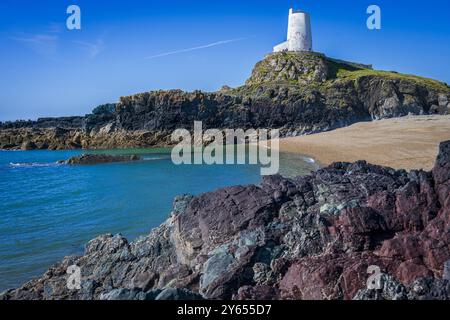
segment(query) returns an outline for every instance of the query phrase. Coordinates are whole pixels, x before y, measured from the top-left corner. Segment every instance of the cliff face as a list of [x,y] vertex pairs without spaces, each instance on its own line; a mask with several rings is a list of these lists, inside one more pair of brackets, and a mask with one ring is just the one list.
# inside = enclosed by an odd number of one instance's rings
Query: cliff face
[[[450,299],[450,141],[441,145],[439,156],[432,172],[414,171],[409,173],[359,162],[355,163],[337,163],[305,177],[286,179],[279,176],[266,177],[261,185],[231,187],[195,197],[187,195],[176,198],[170,218],[149,235],[131,243],[121,236],[103,235],[89,242],[83,257],[69,257],[47,271],[43,277],[25,284],[22,288],[5,292],[0,299],[195,299],[203,298],[218,299]],[[68,290],[66,269],[72,265],[80,266],[82,275],[81,290]],[[381,272],[378,289],[367,289],[368,266],[378,266]]]
[[433,80],[391,72],[375,71],[368,66],[331,59],[316,53],[277,53],[269,55],[256,65],[251,76],[244,86],[234,89],[227,88],[215,93],[172,91],[157,91],[121,98],[119,103],[101,106],[85,117],[60,118],[0,124],[0,149],[51,149],[145,147],[166,145],[170,144],[170,133],[177,128],[192,129],[194,120],[203,121],[205,128],[279,128],[283,137],[324,131],[348,125],[358,121],[404,116],[410,114],[450,114],[450,88],[445,84]]

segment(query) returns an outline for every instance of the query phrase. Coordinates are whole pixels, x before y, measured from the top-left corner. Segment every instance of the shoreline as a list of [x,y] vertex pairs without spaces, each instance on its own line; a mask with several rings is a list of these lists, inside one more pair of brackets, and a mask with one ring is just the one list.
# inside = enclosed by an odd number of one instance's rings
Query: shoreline
[[[445,234],[446,218],[450,202],[449,195],[439,190],[449,190],[450,140],[440,143],[440,151],[432,172],[409,174],[403,170],[395,171],[363,163],[351,163],[325,168],[317,173],[294,181],[278,176],[265,177],[261,186],[252,185],[229,187],[195,196],[186,194],[175,198],[169,218],[146,236],[131,242],[121,235],[104,234],[88,242],[83,256],[69,256],[53,266],[39,278],[27,282],[21,287],[0,293],[0,300],[174,300],[182,298],[217,300],[371,300],[378,292],[386,300],[445,300],[449,298],[447,291],[437,290],[447,285],[449,254],[440,250],[430,250],[426,259],[410,262],[409,256],[419,255],[439,241],[443,247],[448,245],[450,240]],[[382,268],[387,289],[367,289],[365,281],[352,281],[341,290],[336,290],[349,275],[358,280],[367,277],[367,263]],[[81,290],[71,290],[67,285],[67,269],[75,265],[83,274]],[[426,197],[437,204],[416,200]],[[423,284],[425,289],[416,291],[416,284]],[[381,227],[386,237],[379,239]],[[254,270],[247,274],[242,270]],[[299,293],[298,287],[306,289]],[[389,288],[397,288],[394,293]]]
[[[329,131],[308,135],[279,139],[279,151],[283,153],[301,155],[307,162],[310,158],[316,166],[323,167],[327,166],[335,162],[355,162],[363,159],[369,163],[398,169],[415,170],[431,170],[438,152],[440,142],[450,140],[450,115],[422,115],[361,122],[345,127]],[[92,148],[62,149],[53,151],[76,151],[98,153],[104,151],[157,150],[167,149],[168,145],[152,147],[108,148]],[[30,151],[24,150],[0,149],[0,151]]]
[[280,139],[279,152],[293,153],[312,158],[320,165],[327,166],[334,162],[354,162],[360,160],[364,160],[372,164],[390,167],[397,169],[415,170],[419,169],[432,170],[439,148],[440,142],[450,139],[450,116],[409,116],[408,117],[380,120],[369,122],[360,122],[348,127],[311,135]]

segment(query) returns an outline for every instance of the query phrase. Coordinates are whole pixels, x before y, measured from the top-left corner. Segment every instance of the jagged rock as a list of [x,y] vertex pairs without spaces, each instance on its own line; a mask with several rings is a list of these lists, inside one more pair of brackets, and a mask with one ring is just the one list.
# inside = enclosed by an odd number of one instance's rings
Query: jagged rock
[[233,296],[233,300],[260,300],[266,301],[275,299],[278,295],[277,289],[273,287],[267,286],[262,286],[256,285],[258,286],[244,286],[240,288],[237,294]]
[[[169,219],[149,235],[130,243],[122,236],[103,235],[88,243],[83,256],[67,258],[47,271],[40,279],[30,281],[21,288],[7,291],[1,295],[0,299],[155,299],[159,298],[172,299],[204,298],[215,299],[449,299],[448,261],[450,256],[450,141],[441,144],[438,158],[432,172],[416,171],[409,172],[371,165],[363,161],[352,163],[336,163],[304,177],[289,179],[278,176],[265,177],[260,185],[230,187],[194,197],[186,195],[176,198]],[[80,266],[82,275],[82,290],[67,289],[67,268],[73,265]],[[368,269],[376,265],[382,274],[381,290],[367,289]]]
[[95,115],[103,115],[114,114],[116,111],[117,104],[103,104],[93,109],[92,114]]
[[32,150],[36,149],[36,144],[34,142],[28,141],[24,141],[21,146],[21,150],[25,150],[24,151],[28,150]]
[[136,275],[133,279],[133,287],[136,288],[146,291],[150,290],[155,284],[155,282],[157,279],[157,275],[153,272],[144,272]]
[[228,93],[232,91],[232,88],[227,85],[225,85],[221,87],[219,91],[219,92],[224,93]]
[[411,300],[450,300],[450,281],[444,279],[426,278],[422,278],[417,280],[410,286],[410,290],[407,297]]
[[445,107],[449,104],[450,100],[450,99],[447,95],[441,94],[438,96],[438,100],[439,106]]
[[450,260],[446,262],[444,266],[444,270],[443,279],[448,280],[450,281]]
[[407,290],[404,286],[391,276],[384,274],[380,275],[380,281],[381,289],[366,289],[359,291],[357,295],[354,298],[354,300],[408,300]]
[[158,294],[159,291],[146,293],[139,289],[114,289],[107,293],[104,293],[100,295],[99,300],[111,300],[116,301],[137,300],[155,300],[155,298]]
[[95,154],[87,154],[79,156],[73,157],[64,162],[70,165],[89,165],[107,163],[125,162],[134,161],[139,161],[143,159],[137,155],[125,156],[117,155]]
[[247,80],[246,85],[251,86],[258,85],[266,83],[281,82],[289,81],[299,83],[320,83],[332,78],[334,76],[332,62],[328,60],[322,55],[314,53],[305,53],[289,53],[268,55],[267,58],[257,64],[254,69],[251,77]]

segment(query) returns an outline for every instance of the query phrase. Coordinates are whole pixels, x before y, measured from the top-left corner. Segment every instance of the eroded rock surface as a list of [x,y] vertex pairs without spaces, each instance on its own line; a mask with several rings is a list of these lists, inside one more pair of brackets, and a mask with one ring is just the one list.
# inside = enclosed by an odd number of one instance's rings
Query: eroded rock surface
[[[39,279],[31,281],[19,289],[11,290],[1,295],[4,299],[172,299],[312,299],[448,299],[450,295],[449,269],[450,263],[450,141],[443,143],[433,172],[416,171],[408,172],[362,163],[337,163],[304,177],[289,179],[279,176],[265,177],[261,185],[230,187],[195,197],[188,195],[177,197],[174,202],[173,211],[166,222],[147,236],[130,243],[120,235],[103,235],[88,243],[82,257],[68,257],[50,269]],[[82,274],[81,290],[69,290],[66,285],[68,277],[66,270],[71,265],[80,266]],[[377,266],[381,272],[379,289],[367,289],[368,266]]]

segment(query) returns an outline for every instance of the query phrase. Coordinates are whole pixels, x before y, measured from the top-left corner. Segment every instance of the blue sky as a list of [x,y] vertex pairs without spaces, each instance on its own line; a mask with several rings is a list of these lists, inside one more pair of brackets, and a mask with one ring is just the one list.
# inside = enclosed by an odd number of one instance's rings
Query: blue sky
[[[434,78],[450,83],[450,2],[446,0],[432,0],[420,2],[401,0],[302,0],[298,1],[288,0],[130,0],[126,1],[86,0],[1,0],[0,8],[0,120],[33,119],[44,116],[82,115],[88,113],[98,104],[117,101],[120,96],[152,90],[177,88],[185,90],[199,89],[213,92],[225,84],[235,86],[242,84],[249,75],[255,63],[271,51],[273,46],[285,40],[288,10],[292,3],[312,14],[314,49],[332,57],[373,64],[377,69],[392,70]],[[382,8],[382,30],[372,32],[366,28],[366,8],[373,3]],[[72,4],[80,5],[82,13],[82,30],[69,31],[66,27],[66,8]],[[190,48],[199,48],[170,55],[163,54]]]

